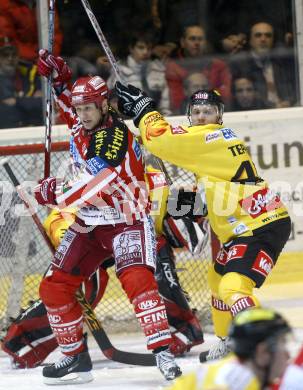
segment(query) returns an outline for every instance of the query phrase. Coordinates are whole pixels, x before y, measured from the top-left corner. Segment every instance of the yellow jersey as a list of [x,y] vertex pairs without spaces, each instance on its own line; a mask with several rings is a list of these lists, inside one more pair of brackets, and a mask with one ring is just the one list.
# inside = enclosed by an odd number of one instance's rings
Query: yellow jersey
[[233,130],[222,125],[214,124],[191,126],[183,126],[172,127],[160,113],[154,111],[146,114],[140,121],[139,127],[144,146],[153,154],[169,162],[187,170],[195,174],[198,182],[204,185],[208,210],[208,217],[212,228],[221,242],[225,243],[240,235],[248,236],[253,235],[252,231],[274,221],[288,217],[288,212],[277,194],[269,188],[267,183],[258,177],[256,169],[244,143]]
[[177,379],[173,385],[166,390],[261,390],[261,386],[258,380],[252,371],[248,367],[241,363],[237,357],[231,354],[225,358],[213,363],[208,366],[202,366],[195,372],[184,375]]

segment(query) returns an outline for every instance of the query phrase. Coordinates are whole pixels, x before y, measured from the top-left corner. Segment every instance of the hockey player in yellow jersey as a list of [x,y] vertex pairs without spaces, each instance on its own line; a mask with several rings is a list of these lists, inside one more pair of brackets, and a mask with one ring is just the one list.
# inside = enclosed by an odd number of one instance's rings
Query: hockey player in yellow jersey
[[212,363],[208,366],[203,365],[195,372],[185,375],[176,381],[176,383],[167,390],[261,390],[270,389],[272,384],[283,375],[287,365],[289,357],[289,353],[287,349],[287,340],[286,335],[290,332],[290,328],[288,324],[282,316],[270,309],[255,308],[251,308],[236,315],[229,333],[231,346],[233,352],[224,358],[215,363]]
[[139,128],[144,146],[153,154],[167,161],[183,168],[195,174],[198,182],[204,185],[210,225],[222,244],[222,248],[218,255],[214,265],[210,267],[208,279],[212,294],[212,311],[215,333],[219,338],[218,343],[207,353],[201,353],[200,361],[211,360],[222,356],[228,352],[227,333],[233,316],[247,308],[261,306],[253,290],[260,287],[275,264],[290,234],[290,220],[287,210],[276,193],[270,189],[267,182],[260,178],[244,143],[233,130],[223,124],[223,116],[224,106],[219,93],[214,90],[199,90],[191,96],[188,107],[189,126],[184,125],[172,126],[155,108],[153,101],[140,90],[130,85],[126,86],[117,81],[118,107],[123,113],[133,118],[135,125]]

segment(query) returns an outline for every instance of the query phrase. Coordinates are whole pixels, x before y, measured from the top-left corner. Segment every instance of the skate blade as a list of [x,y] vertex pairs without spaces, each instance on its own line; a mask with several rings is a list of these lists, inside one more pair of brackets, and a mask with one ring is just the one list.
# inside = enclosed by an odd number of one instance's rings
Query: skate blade
[[58,378],[43,377],[43,380],[44,384],[49,385],[60,385],[75,384],[79,384],[91,382],[94,379],[92,374],[90,373],[92,372],[79,372],[77,373],[73,373],[65,375],[64,377]]

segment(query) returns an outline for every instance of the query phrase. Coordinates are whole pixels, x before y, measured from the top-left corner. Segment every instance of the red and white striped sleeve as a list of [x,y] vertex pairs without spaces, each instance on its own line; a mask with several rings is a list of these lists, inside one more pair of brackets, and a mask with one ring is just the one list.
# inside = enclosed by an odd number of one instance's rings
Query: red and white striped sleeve
[[81,179],[74,183],[72,187],[65,192],[61,194],[56,198],[59,210],[68,207],[75,207],[80,208],[88,204],[94,205],[97,203],[99,206],[101,198],[96,195],[101,192],[106,192],[117,178],[119,173],[116,169],[109,166],[109,167],[102,169],[95,177],[87,172],[81,175]]
[[71,91],[67,88],[66,87],[60,95],[58,95],[54,94],[54,98],[59,108],[61,117],[67,124],[70,129],[71,129],[73,125],[76,118],[76,115],[71,105],[70,100]]

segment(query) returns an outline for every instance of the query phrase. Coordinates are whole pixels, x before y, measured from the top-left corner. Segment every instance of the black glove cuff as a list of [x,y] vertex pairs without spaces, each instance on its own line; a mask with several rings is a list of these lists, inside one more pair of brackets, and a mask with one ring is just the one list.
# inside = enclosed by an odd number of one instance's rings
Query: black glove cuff
[[152,100],[150,100],[149,104],[146,105],[140,112],[136,117],[134,117],[133,121],[135,126],[138,127],[141,119],[143,116],[149,112],[155,111],[156,110],[156,106],[154,101]]

